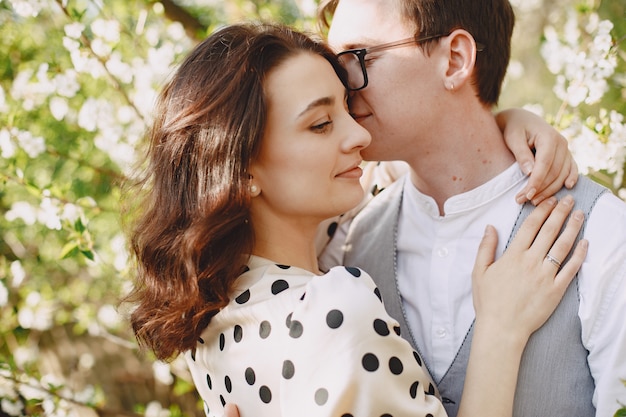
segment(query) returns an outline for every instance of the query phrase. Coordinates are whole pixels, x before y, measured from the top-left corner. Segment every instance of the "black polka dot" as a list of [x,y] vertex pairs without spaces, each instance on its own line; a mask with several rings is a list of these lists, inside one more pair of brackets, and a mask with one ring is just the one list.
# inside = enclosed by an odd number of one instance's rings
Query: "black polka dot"
[[348,413],[346,413],[341,416],[342,417],[353,417],[353,415]]
[[190,354],[191,352],[191,357],[194,362],[195,362],[196,358],[196,348],[192,348]]
[[292,313],[291,313],[287,316],[285,324],[288,328],[291,327],[291,323]]
[[390,414],[386,413],[380,416],[381,417],[394,417]]
[[340,327],[343,322],[343,315],[341,311],[334,309],[329,312],[326,317],[326,322],[329,327],[333,329]]
[[250,367],[249,367],[245,370],[244,374],[246,382],[250,385],[254,385],[256,378],[254,370]]
[[424,392],[428,395],[435,395],[435,389],[432,383],[429,383],[429,386],[428,391],[426,391]]
[[304,300],[304,299],[306,295],[306,293],[303,293],[303,294],[300,298],[301,301]]
[[330,238],[332,238],[337,230],[338,224],[337,222],[333,222],[328,226],[327,231],[327,236]]
[[377,357],[373,354],[372,353],[368,353],[363,356],[362,361],[362,366],[363,366],[365,370],[372,372],[377,370],[379,366],[379,362]]
[[391,357],[389,361],[389,368],[391,372],[395,375],[399,375],[403,372],[403,367],[402,363],[400,359],[396,357]]
[[212,382],[210,377],[208,373],[206,376],[206,380],[208,388],[211,390],[212,388]]
[[315,393],[314,398],[317,405],[323,405],[327,402],[328,398],[328,391],[324,388],[319,388]]
[[390,334],[390,331],[387,324],[384,320],[379,319],[375,319],[373,323],[374,331],[375,329],[376,333],[382,336],[386,336]]
[[250,298],[250,290],[248,289],[239,295],[235,300],[238,304],[245,304]]
[[271,390],[266,386],[264,385],[260,387],[259,392],[260,399],[266,404],[270,402],[272,397]]
[[301,336],[303,332],[303,328],[302,323],[296,320],[292,320],[291,322],[289,334],[292,338],[298,338]]
[[432,414],[428,413],[425,417],[434,417]]
[[235,325],[234,330],[234,340],[237,344],[238,343],[242,340],[243,335],[243,331],[241,326],[239,325]]
[[286,270],[290,268],[290,266],[288,265],[280,264],[276,264],[276,265],[278,268]]
[[219,339],[219,347],[220,351],[223,351],[225,346],[225,335],[222,333],[221,332]]
[[259,334],[262,339],[266,338],[270,335],[271,331],[271,325],[268,321],[264,321],[260,323],[259,330]]
[[224,381],[225,387],[228,393],[231,393],[232,391],[232,384],[231,380],[229,376],[225,376]]
[[395,333],[399,336],[401,336],[401,330],[400,326],[394,326],[393,329]]
[[383,301],[382,298],[380,291],[378,288],[375,288],[374,292],[377,297],[381,302]]
[[271,289],[272,294],[276,295],[285,290],[289,288],[287,281],[283,280],[277,280],[272,284]]
[[199,337],[201,338],[198,338],[198,342],[201,344],[202,344],[206,343],[204,342],[203,338]]
[[419,386],[419,381],[416,381],[411,385],[410,390],[410,395],[412,399],[415,399],[417,395],[417,390]]
[[360,277],[361,275],[361,270],[357,268],[353,267],[345,267],[345,268],[349,273],[355,277]]
[[420,355],[415,351],[413,351],[413,355],[416,360],[416,361],[421,368],[422,366],[422,361]]
[[293,362],[289,360],[285,360],[283,363],[282,372],[282,377],[286,379],[290,379],[294,376],[295,372],[295,368]]
[[251,270],[250,269],[249,266],[244,266],[242,274],[247,272]]
[[226,402],[222,395],[220,395],[219,397],[220,399],[220,403],[221,401],[222,406],[225,406]]

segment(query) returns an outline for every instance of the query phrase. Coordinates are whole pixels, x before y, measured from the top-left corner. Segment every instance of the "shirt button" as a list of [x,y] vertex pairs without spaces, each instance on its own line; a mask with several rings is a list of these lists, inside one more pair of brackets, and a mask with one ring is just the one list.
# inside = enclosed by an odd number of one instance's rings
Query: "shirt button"
[[438,328],[436,331],[436,335],[440,338],[444,338],[445,337],[447,333],[445,328]]
[[440,258],[444,258],[447,257],[449,252],[447,248],[445,247],[439,247],[441,248],[437,249],[437,254]]

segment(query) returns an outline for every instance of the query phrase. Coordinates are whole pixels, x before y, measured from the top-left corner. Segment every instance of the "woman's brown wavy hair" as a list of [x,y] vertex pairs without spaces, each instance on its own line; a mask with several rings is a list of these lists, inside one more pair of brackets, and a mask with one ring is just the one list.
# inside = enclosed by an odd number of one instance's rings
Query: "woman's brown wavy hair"
[[248,220],[250,204],[248,166],[258,153],[266,122],[267,106],[263,85],[268,73],[289,58],[304,52],[320,55],[329,61],[344,81],[344,74],[333,53],[323,43],[286,27],[272,24],[246,23],[222,28],[207,38],[191,51],[164,87],[156,103],[154,124],[148,135],[147,154],[138,179],[125,187],[126,219],[130,219],[129,238],[135,284],[133,290],[125,300],[133,305],[130,321],[140,345],[153,351],[158,359],[167,360],[193,347],[212,316],[227,304],[235,280],[242,272],[254,244],[253,230]]

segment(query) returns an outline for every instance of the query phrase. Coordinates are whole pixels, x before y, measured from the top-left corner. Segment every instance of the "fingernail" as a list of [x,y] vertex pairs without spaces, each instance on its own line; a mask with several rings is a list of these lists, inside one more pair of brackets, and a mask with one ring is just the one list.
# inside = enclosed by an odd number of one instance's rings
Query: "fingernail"
[[578,220],[582,220],[584,219],[584,215],[582,211],[578,210],[572,214],[572,215],[574,219]]
[[582,248],[586,249],[588,248],[588,244],[589,244],[588,240],[584,239],[583,239],[581,240],[580,240],[579,244],[580,244]]
[[516,202],[519,204],[524,204],[527,200],[525,196],[521,194],[520,194],[516,196]]
[[556,205],[557,199],[554,197],[550,197],[544,201],[548,204],[552,206]]
[[528,200],[532,200],[532,199],[535,195],[537,190],[535,188],[531,188],[526,195],[526,197]]
[[575,184],[574,180],[569,180],[565,182],[565,187],[569,189],[573,188]]
[[571,195],[567,195],[561,200],[565,205],[570,206],[573,204],[573,198]]
[[522,169],[522,170],[526,175],[530,175],[532,171],[534,164],[531,162],[527,162],[523,164]]

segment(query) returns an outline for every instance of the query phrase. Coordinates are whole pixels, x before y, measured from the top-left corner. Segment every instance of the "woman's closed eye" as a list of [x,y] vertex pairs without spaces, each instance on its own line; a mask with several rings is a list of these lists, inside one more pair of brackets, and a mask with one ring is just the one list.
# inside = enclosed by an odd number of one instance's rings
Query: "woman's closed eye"
[[327,119],[319,123],[315,124],[310,127],[310,130],[314,132],[315,133],[325,133],[330,129],[332,124],[332,120]]

